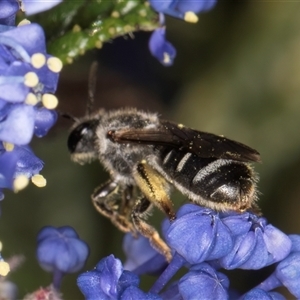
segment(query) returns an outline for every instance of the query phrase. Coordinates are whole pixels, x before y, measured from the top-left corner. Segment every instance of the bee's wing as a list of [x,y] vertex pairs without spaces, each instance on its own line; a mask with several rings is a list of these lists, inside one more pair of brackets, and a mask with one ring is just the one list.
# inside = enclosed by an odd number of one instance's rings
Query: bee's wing
[[157,128],[141,129],[126,129],[119,131],[113,133],[112,139],[117,142],[122,143],[133,143],[172,147],[183,151],[190,152],[200,157],[205,158],[213,157],[216,158],[230,159],[247,162],[249,161],[258,162],[260,161],[260,156],[257,151],[241,143],[219,136],[209,133],[199,131],[180,125],[175,124],[171,122],[162,120],[160,122],[161,126]]

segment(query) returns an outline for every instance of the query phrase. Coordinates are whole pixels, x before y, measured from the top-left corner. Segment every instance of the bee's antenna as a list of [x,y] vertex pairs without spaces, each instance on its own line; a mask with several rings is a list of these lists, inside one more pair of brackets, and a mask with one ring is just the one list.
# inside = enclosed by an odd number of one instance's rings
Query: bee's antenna
[[62,117],[72,120],[74,122],[78,121],[78,119],[71,115],[67,113],[65,113],[58,111],[59,115]]
[[91,113],[93,108],[95,95],[96,89],[97,76],[98,66],[98,62],[96,61],[94,61],[91,66],[90,69],[89,73],[88,90],[88,100],[86,110],[86,114],[88,117]]

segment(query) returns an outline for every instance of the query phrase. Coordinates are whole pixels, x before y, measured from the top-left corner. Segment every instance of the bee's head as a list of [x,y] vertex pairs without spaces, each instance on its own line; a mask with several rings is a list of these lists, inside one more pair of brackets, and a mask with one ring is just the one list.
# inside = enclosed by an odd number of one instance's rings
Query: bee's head
[[99,119],[95,118],[91,118],[93,119],[88,119],[81,121],[76,122],[72,129],[67,142],[68,148],[71,154],[72,160],[80,164],[82,164],[90,162],[98,157],[97,150],[95,142],[96,136],[96,130],[99,123]]

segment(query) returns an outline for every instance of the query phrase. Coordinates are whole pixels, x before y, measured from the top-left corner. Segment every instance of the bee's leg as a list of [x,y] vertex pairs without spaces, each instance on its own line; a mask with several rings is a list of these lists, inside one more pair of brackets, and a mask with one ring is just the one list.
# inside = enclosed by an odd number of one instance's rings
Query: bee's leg
[[[122,207],[120,211],[120,206],[119,201],[116,200],[116,196],[118,198],[117,194],[119,187],[117,183],[113,181],[110,181],[98,187],[97,187],[91,197],[95,208],[100,213],[111,220],[112,223],[120,230],[124,232],[131,232],[132,234],[136,234],[136,231],[130,219],[130,215],[128,212],[129,209],[125,206],[131,204],[129,198],[121,205]],[[133,187],[126,187],[124,190],[124,195],[129,194],[133,194],[129,191]]]
[[144,219],[150,211],[153,205],[147,198],[143,197],[143,198],[137,200],[134,205],[132,211],[131,215],[132,221],[136,228],[138,232],[139,232],[144,236],[149,239],[152,246],[160,253],[165,256],[168,262],[170,262],[172,258],[171,250],[161,238],[155,228],[148,224]]
[[125,215],[130,215],[131,210],[134,202],[133,197],[133,187],[131,184],[124,189],[122,196],[122,202],[120,206],[120,214]]
[[169,185],[165,178],[156,171],[149,165],[148,165],[146,161],[142,161],[142,162],[138,164],[134,172],[134,177],[137,184],[140,189],[147,199],[151,202],[166,214],[170,220],[175,220],[175,214],[173,210],[173,205],[169,197]]

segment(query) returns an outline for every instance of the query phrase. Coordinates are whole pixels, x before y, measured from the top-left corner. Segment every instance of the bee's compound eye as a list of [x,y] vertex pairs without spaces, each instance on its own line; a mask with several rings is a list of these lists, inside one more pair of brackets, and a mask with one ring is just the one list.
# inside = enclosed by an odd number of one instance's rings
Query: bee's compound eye
[[92,142],[93,143],[95,127],[96,127],[96,123],[92,121],[90,122],[85,122],[80,124],[76,127],[73,130],[70,134],[67,143],[70,153],[81,152],[82,148],[86,148],[83,146],[86,145]]

